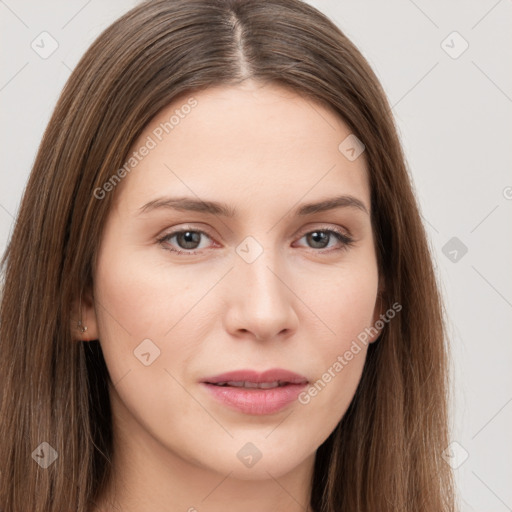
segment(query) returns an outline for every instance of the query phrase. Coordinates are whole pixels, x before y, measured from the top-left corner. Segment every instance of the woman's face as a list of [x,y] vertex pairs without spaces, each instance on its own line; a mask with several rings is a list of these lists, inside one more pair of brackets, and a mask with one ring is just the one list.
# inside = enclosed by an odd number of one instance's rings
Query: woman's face
[[[183,97],[158,114],[132,148],[132,167],[116,188],[116,197],[104,230],[94,272],[94,304],[84,314],[89,337],[99,338],[113,385],[110,389],[114,424],[125,444],[131,443],[167,464],[173,460],[245,479],[277,477],[313,460],[315,451],[339,423],[353,397],[362,372],[368,344],[359,342],[381,313],[377,311],[378,271],[370,218],[370,193],[365,159],[348,128],[334,113],[281,87],[250,82],[242,86],[218,87]],[[221,376],[239,370],[247,374]],[[371,343],[378,335],[365,337]],[[227,386],[213,382],[232,382]]]

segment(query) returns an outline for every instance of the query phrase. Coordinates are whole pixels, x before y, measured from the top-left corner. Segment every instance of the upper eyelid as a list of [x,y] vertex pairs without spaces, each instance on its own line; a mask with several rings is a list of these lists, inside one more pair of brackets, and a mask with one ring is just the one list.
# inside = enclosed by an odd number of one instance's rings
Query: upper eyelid
[[[316,227],[311,227],[301,230],[297,231],[303,236],[312,232],[317,231],[328,231],[341,232],[345,231],[345,236],[352,238],[352,234],[349,229],[340,226],[336,227],[330,226],[320,223],[320,225]],[[163,233],[159,238],[170,236],[183,232],[188,231],[198,232],[207,236],[212,239],[215,238],[202,228],[197,228],[191,225],[184,224],[184,227],[179,228],[171,228],[169,232]]]
[[189,231],[196,232],[204,235],[213,240],[214,240],[214,237],[212,236],[206,231],[202,229],[191,227],[182,227],[184,228],[179,228],[173,229],[168,232],[165,232],[157,238],[160,238],[158,239],[169,238],[178,234]]

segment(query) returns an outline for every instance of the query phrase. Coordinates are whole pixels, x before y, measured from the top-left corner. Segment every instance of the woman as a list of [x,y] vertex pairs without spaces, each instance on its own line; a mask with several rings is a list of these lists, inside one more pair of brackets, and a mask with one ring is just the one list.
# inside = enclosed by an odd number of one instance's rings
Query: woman
[[263,510],[331,512],[366,511],[454,511],[451,474],[441,455],[447,444],[446,354],[442,308],[426,238],[388,103],[373,71],[353,44],[321,12],[297,0],[248,1],[157,0],[139,5],[110,26],[87,51],[67,83],[44,136],[22,202],[17,223],[3,261],[4,282],[0,325],[2,402],[0,428],[0,506],[7,511],[178,511]]

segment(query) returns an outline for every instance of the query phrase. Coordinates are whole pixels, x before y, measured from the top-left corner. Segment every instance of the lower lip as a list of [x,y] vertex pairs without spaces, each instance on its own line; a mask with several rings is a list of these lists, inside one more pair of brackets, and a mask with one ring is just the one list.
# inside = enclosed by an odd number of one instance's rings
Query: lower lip
[[288,384],[284,386],[269,389],[247,388],[240,388],[228,386],[221,386],[205,383],[201,383],[215,398],[230,408],[240,411],[246,414],[259,415],[271,414],[278,412],[296,400],[301,391],[305,388],[307,384]]

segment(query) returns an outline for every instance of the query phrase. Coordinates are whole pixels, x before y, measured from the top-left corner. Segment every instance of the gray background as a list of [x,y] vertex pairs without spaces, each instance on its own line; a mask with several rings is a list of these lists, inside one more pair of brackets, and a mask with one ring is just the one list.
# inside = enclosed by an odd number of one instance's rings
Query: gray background
[[[388,2],[345,0],[310,1],[328,16],[350,37],[370,62],[391,101],[434,253],[450,320],[449,333],[453,356],[453,444],[445,451],[445,458],[455,469],[463,511],[501,512],[512,511],[512,341],[512,241],[510,226],[512,207],[512,29],[512,4],[511,0],[459,1],[393,0]],[[63,86],[75,64],[102,29],[138,2],[117,0],[58,0],[39,2],[32,0],[0,0],[1,67],[0,74],[1,135],[0,200],[0,252],[4,252],[41,136]],[[43,59],[30,45],[39,45],[40,51],[51,49],[51,40],[40,34],[45,30],[59,43],[55,53]]]

